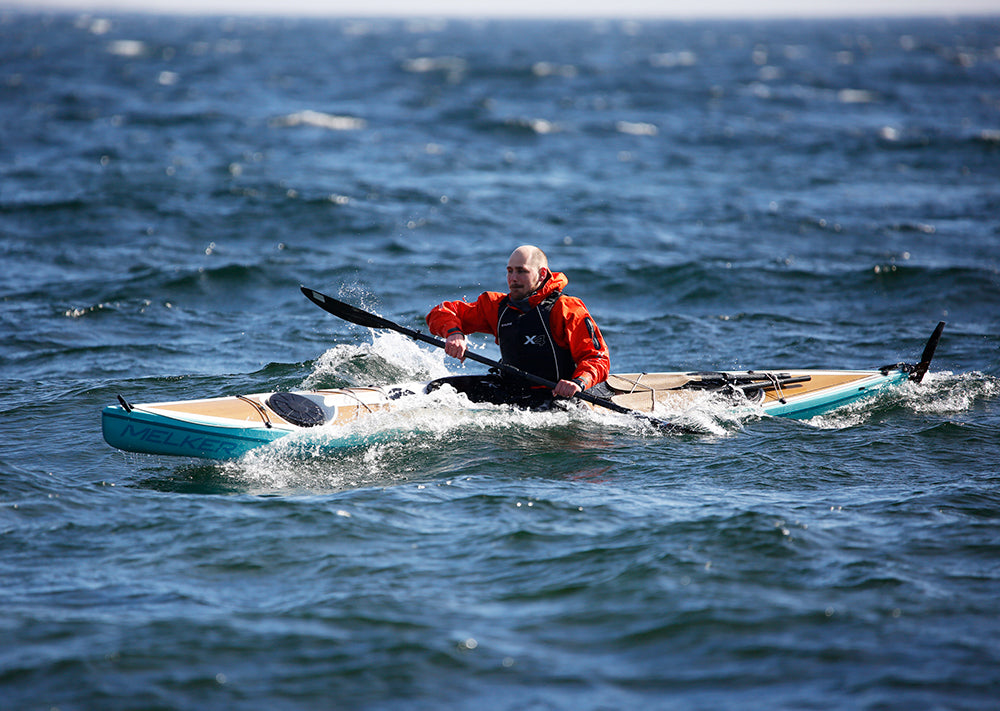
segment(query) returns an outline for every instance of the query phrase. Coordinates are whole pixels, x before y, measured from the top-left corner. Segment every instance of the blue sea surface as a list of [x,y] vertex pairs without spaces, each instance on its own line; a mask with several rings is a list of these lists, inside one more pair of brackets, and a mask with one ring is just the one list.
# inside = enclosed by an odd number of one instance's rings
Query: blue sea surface
[[[243,18],[4,12],[0,13],[0,702],[4,709],[838,709],[990,709],[1000,696],[1000,18],[791,21],[494,21]],[[439,405],[374,418],[351,446],[293,438],[229,463],[121,453],[102,441],[99,413],[120,394],[137,403],[303,388],[398,383],[483,370],[393,333],[370,331],[333,318],[301,297],[302,283],[417,329],[434,303],[503,288],[506,258],[521,243],[541,245],[604,330],[616,372],[769,368],[865,369],[917,360],[937,321],[948,322],[927,379],[808,422],[690,412],[716,426],[706,436],[676,436],[583,412],[520,412]],[[475,338],[477,352],[496,358],[494,343]]]

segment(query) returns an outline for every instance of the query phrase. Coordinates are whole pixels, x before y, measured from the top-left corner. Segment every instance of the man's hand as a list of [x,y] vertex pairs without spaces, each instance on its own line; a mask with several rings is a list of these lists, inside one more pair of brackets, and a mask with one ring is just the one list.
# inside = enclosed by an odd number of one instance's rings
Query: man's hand
[[552,392],[556,397],[565,398],[570,398],[574,396],[582,390],[580,386],[576,383],[568,380],[560,380],[556,385]]
[[448,335],[446,340],[445,351],[447,355],[458,359],[464,361],[467,345],[465,335],[458,332]]

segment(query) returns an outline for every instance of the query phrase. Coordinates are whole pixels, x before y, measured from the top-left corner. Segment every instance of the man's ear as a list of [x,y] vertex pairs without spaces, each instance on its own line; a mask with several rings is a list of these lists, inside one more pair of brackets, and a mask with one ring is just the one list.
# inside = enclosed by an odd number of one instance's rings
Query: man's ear
[[546,280],[550,275],[550,271],[545,267],[539,267],[539,274],[542,281]]

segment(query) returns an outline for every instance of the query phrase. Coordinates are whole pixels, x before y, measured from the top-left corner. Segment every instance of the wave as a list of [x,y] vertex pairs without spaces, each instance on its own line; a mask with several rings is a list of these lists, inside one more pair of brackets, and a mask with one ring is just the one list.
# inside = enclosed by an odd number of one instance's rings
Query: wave
[[[473,404],[457,393],[440,391],[432,395],[418,395],[400,399],[394,409],[345,426],[327,427],[282,438],[272,445],[251,452],[236,462],[224,464],[226,476],[243,482],[250,488],[276,491],[301,490],[316,492],[376,486],[396,486],[409,482],[437,482],[443,477],[458,477],[494,467],[504,451],[521,451],[536,446],[544,449],[572,442],[571,448],[586,450],[590,429],[585,411],[531,412],[490,405]],[[460,461],[454,460],[453,452],[462,452]]]
[[304,110],[272,119],[270,125],[277,127],[296,127],[303,126],[326,129],[333,131],[356,131],[365,129],[368,125],[365,120],[357,117],[331,114],[313,110]]
[[314,362],[312,373],[300,384],[304,388],[322,388],[356,386],[381,386],[442,377],[450,374],[444,364],[443,352],[433,352],[420,347],[411,339],[396,333],[374,333],[370,343],[358,345],[339,345],[327,351]]

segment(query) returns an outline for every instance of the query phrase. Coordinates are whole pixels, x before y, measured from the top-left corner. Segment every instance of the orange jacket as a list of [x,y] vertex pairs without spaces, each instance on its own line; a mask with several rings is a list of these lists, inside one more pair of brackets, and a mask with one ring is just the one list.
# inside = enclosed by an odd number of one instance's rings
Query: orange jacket
[[[607,379],[610,371],[609,352],[601,334],[583,302],[579,298],[563,295],[555,302],[550,317],[552,336],[556,343],[571,352],[576,367],[572,379],[580,379],[582,387],[586,389]],[[507,295],[497,292],[483,292],[475,302],[453,301],[445,302],[433,308],[426,318],[431,333],[445,339],[449,332],[457,328],[463,333],[490,333],[496,341],[500,302]],[[544,284],[528,298],[532,309],[553,291],[563,290],[568,283],[567,276],[554,271]]]

